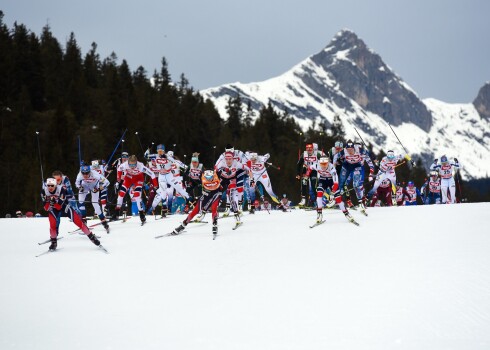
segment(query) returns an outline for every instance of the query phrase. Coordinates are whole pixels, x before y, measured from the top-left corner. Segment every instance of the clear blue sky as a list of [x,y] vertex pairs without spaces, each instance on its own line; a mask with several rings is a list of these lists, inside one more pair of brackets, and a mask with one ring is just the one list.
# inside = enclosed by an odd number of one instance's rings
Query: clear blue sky
[[42,27],[49,22],[53,33],[63,45],[73,30],[84,55],[88,51],[92,42],[97,42],[100,56],[105,59],[113,50],[118,56],[120,61],[125,58],[133,71],[141,64],[151,74],[154,69],[159,69],[161,56],[166,56],[173,81],[177,81],[183,72],[194,88],[201,89],[238,81],[245,83],[265,80],[283,73],[305,58],[323,49],[340,29],[348,28],[354,31],[423,98],[432,97],[449,102],[470,102],[475,98],[479,89],[490,77],[490,0],[375,0],[250,0],[244,1],[222,0],[142,0],[138,1],[92,0],[75,1],[69,0],[7,0],[0,8],[5,14],[4,20],[10,28],[15,21],[24,24],[35,33],[40,34]]

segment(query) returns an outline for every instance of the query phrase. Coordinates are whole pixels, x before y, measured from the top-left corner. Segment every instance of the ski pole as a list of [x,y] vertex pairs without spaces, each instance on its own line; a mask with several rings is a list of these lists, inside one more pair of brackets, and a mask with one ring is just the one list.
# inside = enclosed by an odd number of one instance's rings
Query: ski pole
[[[407,150],[401,142],[397,135],[394,131],[391,125],[388,123],[389,126],[392,131],[400,144],[408,156],[409,152]],[[415,164],[413,160],[410,160],[410,161],[413,167],[414,165],[415,167]]]
[[81,150],[81,146],[80,135],[78,135],[78,147],[79,163],[81,167],[82,165],[82,161]]
[[374,165],[374,163],[373,159],[372,159],[369,151],[367,146],[357,129],[357,128],[354,127],[355,130],[361,141],[364,146],[367,153],[368,153],[369,157],[373,163]]
[[139,135],[139,132],[137,131],[136,130],[135,134],[137,138],[141,149],[144,155],[145,152],[142,145]]
[[281,168],[272,164],[273,163],[266,162],[267,165],[277,170],[281,170]]
[[461,176],[459,170],[458,170],[456,174],[457,175],[456,178],[459,191],[460,199],[460,203],[464,202],[463,201],[462,190],[461,191],[460,178]]
[[124,141],[123,139],[127,131],[127,129],[126,128],[122,135],[120,139],[116,145],[116,146],[113,151],[111,155],[106,163],[109,164],[110,164],[111,161],[118,147],[121,142],[125,142]]
[[42,184],[44,184],[43,165],[42,167],[41,153],[39,137],[39,131],[36,131],[37,144],[38,148],[38,153],[40,165],[41,174],[42,180]]

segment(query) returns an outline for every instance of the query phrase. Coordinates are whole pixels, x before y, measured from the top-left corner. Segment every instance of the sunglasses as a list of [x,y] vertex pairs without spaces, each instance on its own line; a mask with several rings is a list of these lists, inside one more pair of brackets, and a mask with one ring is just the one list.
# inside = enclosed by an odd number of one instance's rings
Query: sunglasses
[[47,187],[55,187],[55,185],[47,185]]
[[134,168],[137,166],[137,163],[128,163],[129,167]]

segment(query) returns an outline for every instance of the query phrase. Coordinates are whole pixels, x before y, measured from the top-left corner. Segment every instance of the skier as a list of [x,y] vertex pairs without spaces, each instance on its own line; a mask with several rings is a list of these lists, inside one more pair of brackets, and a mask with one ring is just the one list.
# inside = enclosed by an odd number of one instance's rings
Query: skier
[[[231,152],[233,155],[233,159],[242,164],[247,164],[248,160],[248,156],[241,150],[236,150],[231,144],[227,144],[225,148],[225,152],[221,154],[215,164],[215,169],[218,170],[218,164],[224,164],[225,160],[226,153]],[[249,184],[249,176],[248,172],[242,175],[242,181],[237,182],[237,196],[239,211],[241,212],[243,197],[245,183]],[[225,211],[223,215],[227,217],[230,213],[230,197],[226,196],[226,207]]]
[[61,185],[66,191],[66,198],[69,204],[72,208],[72,209],[76,211],[80,214],[75,197],[75,195],[70,181],[68,177],[65,175],[59,170],[56,170],[52,172],[52,177],[57,181],[57,185]]
[[[377,188],[382,181],[386,178],[390,179],[392,184],[396,183],[396,176],[395,169],[398,162],[404,158],[410,161],[411,159],[409,155],[407,154],[404,156],[400,154],[396,156],[393,150],[389,150],[380,162],[379,166],[379,170],[375,178],[375,182],[372,189],[369,193],[371,195],[376,192]],[[372,173],[369,176],[369,181],[372,182],[373,178]]]
[[353,219],[349,213],[342,200],[338,176],[335,168],[328,157],[325,156],[320,158],[317,162],[310,166],[312,170],[316,171],[318,175],[317,188],[316,187],[317,197],[317,219],[316,221],[318,224],[323,222],[322,209],[323,211],[323,194],[327,191],[333,191],[335,202],[349,221],[353,222]]
[[[107,171],[106,166],[99,163],[99,160],[92,160],[91,164],[92,164],[90,168],[91,168],[92,171],[96,171],[98,173],[103,177],[106,177]],[[106,209],[108,194],[108,187],[104,187],[100,189],[100,196],[99,196],[103,214],[104,213],[106,213]]]
[[172,235],[176,235],[182,232],[187,225],[198,213],[203,212],[205,213],[211,209],[212,215],[212,223],[213,221],[212,231],[214,238],[218,232],[217,220],[218,221],[218,209],[222,188],[220,184],[220,180],[216,172],[212,170],[206,170],[201,176],[202,189],[203,193],[197,201],[193,209],[179,227],[173,230]]
[[439,173],[435,170],[430,171],[428,180],[421,186],[420,192],[426,193],[424,200],[424,204],[441,204],[441,185],[439,177]]
[[348,140],[345,145],[344,149],[335,155],[334,159],[334,163],[340,160],[342,163],[342,167],[340,175],[339,188],[343,189],[347,179],[352,174],[353,187],[356,193],[357,198],[363,214],[366,215],[366,198],[364,195],[364,189],[362,181],[362,166],[364,160],[367,163],[370,169],[370,179],[374,171],[374,166],[366,151],[353,143],[351,140]]
[[248,173],[251,170],[244,164],[235,159],[233,152],[226,152],[224,158],[217,163],[216,167],[218,176],[220,178],[224,191],[226,188],[227,196],[229,199],[230,205],[236,220],[236,226],[240,225],[239,202],[243,195],[243,188],[244,174]]
[[86,210],[85,201],[89,192],[91,195],[91,203],[105,230],[109,233],[109,226],[99,204],[99,194],[102,190],[107,189],[110,184],[108,180],[95,170],[91,170],[90,166],[85,165],[80,168],[80,172],[77,176],[75,183],[79,191],[78,197],[79,207],[82,214],[82,219],[86,224]]
[[128,159],[128,161],[124,163],[118,168],[117,175],[118,182],[119,182],[124,172],[126,174],[119,191],[115,212],[116,219],[120,216],[120,212],[124,197],[129,188],[134,185],[134,198],[138,208],[140,219],[143,225],[146,221],[145,213],[141,201],[141,197],[142,187],[144,183],[144,174],[149,175],[153,184],[158,194],[162,190],[158,187],[158,183],[154,173],[140,162],[137,159],[136,155],[131,155]]
[[[456,202],[455,193],[456,192],[455,183],[453,176],[453,168],[461,169],[461,166],[455,157],[452,162],[448,160],[447,156],[443,155],[441,158],[441,164],[438,164],[438,160],[436,158],[433,163],[430,167],[430,171],[434,170],[438,172],[440,176],[441,180],[441,184],[442,204],[453,204]],[[448,200],[448,191],[449,190],[450,197]]]
[[61,185],[57,185],[57,180],[49,177],[43,185],[41,192],[41,198],[44,204],[44,208],[48,213],[50,228],[50,235],[51,243],[49,247],[50,252],[56,250],[57,246],[57,242],[58,230],[61,213],[65,212],[69,218],[80,228],[95,245],[99,246],[100,242],[99,241],[82,220],[81,216],[67,203],[67,189]]
[[313,190],[316,185],[317,175],[316,171],[308,171],[311,165],[316,163],[320,157],[324,156],[324,153],[317,150],[315,152],[315,148],[317,148],[316,144],[310,143],[305,145],[305,150],[300,157],[297,163],[297,172],[296,179],[301,180],[301,201],[299,202],[299,206],[302,207],[306,205],[306,193],[310,191],[310,201],[314,201],[311,197],[311,190]]
[[[172,162],[171,168],[171,172],[172,176],[167,188],[167,200],[169,208],[172,208],[171,212],[174,212],[173,208],[179,206],[173,204],[174,194],[174,190],[177,198],[183,198],[184,200],[183,205],[188,200],[189,196],[185,188],[183,177],[181,174],[181,170],[185,170],[189,167],[174,156],[174,151],[168,151],[166,155],[168,160]],[[167,181],[171,177],[167,176]]]
[[421,194],[418,188],[416,188],[413,181],[408,181],[406,189],[407,193],[410,195],[409,199],[405,201],[405,205],[409,206],[410,205],[417,205],[417,196],[421,197]]
[[202,190],[201,182],[201,178],[203,171],[203,164],[199,162],[199,153],[195,152],[192,155],[190,166],[187,169],[184,174],[184,180],[186,188],[186,192],[189,194],[189,198],[187,199],[185,211],[186,213],[189,211],[189,207],[194,205],[195,200],[201,196]]
[[[154,209],[153,205],[152,205],[156,195],[156,191],[151,181],[146,186],[148,189],[149,195],[148,193],[147,201],[145,207],[147,210],[146,215],[149,215],[154,214]],[[144,157],[148,159],[147,166],[155,175],[157,177],[159,176],[160,170],[160,169],[156,163],[156,154],[146,154],[146,152]]]
[[[252,203],[255,199],[255,189],[257,188],[259,192],[262,203],[265,199],[263,192],[263,188],[268,193],[271,198],[275,203],[279,203],[279,201],[272,189],[271,181],[266,168],[265,164],[270,157],[269,153],[263,155],[259,155],[252,151],[249,155],[250,159],[247,164],[250,169],[251,173],[250,185],[250,189],[249,196]],[[253,213],[255,208],[251,207],[250,212]]]
[[410,195],[403,186],[399,183],[397,183],[395,193],[396,206],[404,206],[405,204],[405,198],[409,198],[410,200]]
[[373,194],[370,205],[371,207],[375,207],[379,200],[382,204],[383,202],[385,206],[392,206],[393,204],[392,191],[392,184],[389,178],[386,178],[381,181],[375,193]]

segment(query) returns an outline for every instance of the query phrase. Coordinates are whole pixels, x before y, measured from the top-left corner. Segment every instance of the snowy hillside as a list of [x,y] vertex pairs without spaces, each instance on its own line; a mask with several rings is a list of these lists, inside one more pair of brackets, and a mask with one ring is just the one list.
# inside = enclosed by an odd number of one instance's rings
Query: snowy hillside
[[220,236],[213,242],[210,224],[193,224],[180,236],[154,239],[155,235],[170,231],[184,216],[176,216],[155,222],[152,218],[141,228],[137,219],[112,224],[112,232],[107,236],[100,227],[95,229],[110,254],[102,253],[83,236],[66,234],[75,226],[64,220],[61,225],[60,251],[35,258],[48,247],[36,244],[48,238],[48,219],[0,219],[0,349],[174,349],[265,349],[412,349],[416,350],[461,349],[490,349],[490,236],[488,232],[490,203],[370,209],[368,218],[352,212],[361,226],[351,225],[337,209],[325,212],[326,224],[312,229],[307,228],[315,219],[315,212],[261,212],[243,217],[244,225],[235,231],[231,230],[233,218],[219,220]]
[[282,75],[265,81],[246,84],[240,83],[229,84],[200,91],[204,96],[212,100],[223,118],[227,117],[226,106],[230,97],[240,96],[244,104],[250,102],[257,116],[262,107],[270,103],[280,111],[288,111],[305,130],[314,122],[318,124],[325,120],[331,126],[336,115],[340,116],[348,137],[354,139],[358,136],[353,128],[357,128],[365,141],[374,145],[375,151],[393,149],[399,152],[403,151],[388,124],[392,125],[395,131],[411,154],[419,156],[427,168],[434,158],[439,158],[444,154],[450,157],[457,157],[463,166],[463,176],[467,179],[481,178],[490,176],[490,163],[482,161],[490,156],[490,120],[481,118],[473,104],[449,104],[432,99],[420,100],[416,93],[387,65],[351,31],[342,30],[323,51],[309,57]]

